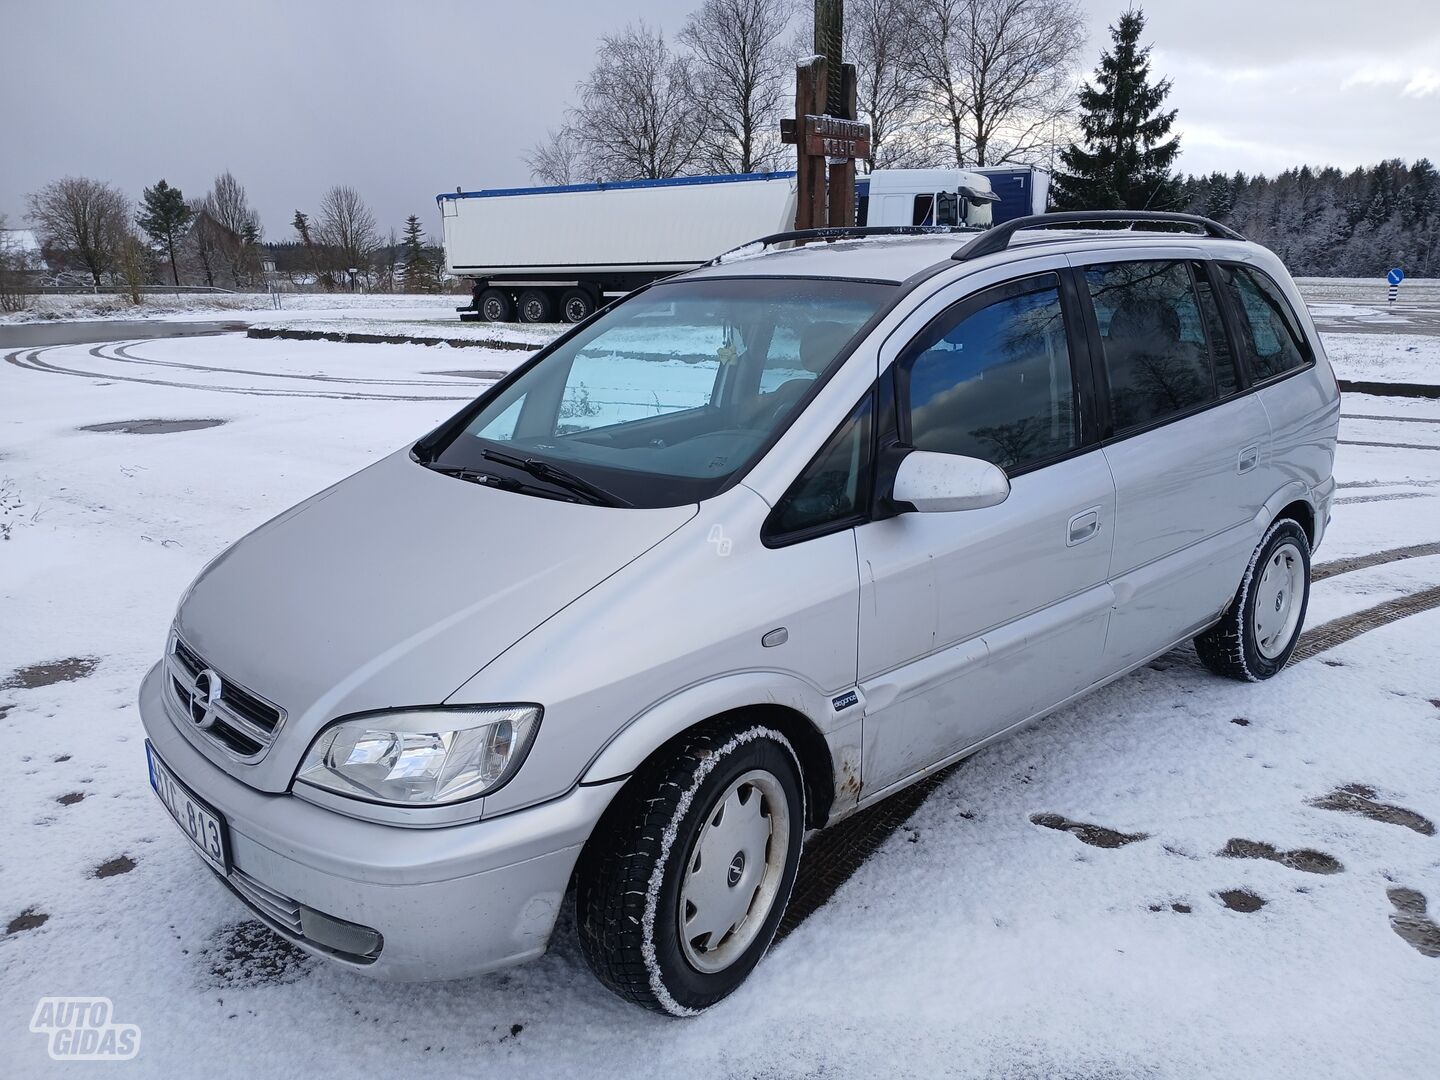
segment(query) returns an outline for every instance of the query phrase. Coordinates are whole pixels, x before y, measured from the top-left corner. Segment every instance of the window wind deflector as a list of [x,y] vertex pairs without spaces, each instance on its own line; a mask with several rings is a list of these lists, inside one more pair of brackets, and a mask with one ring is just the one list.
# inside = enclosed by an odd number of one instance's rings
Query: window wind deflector
[[610,492],[565,469],[535,458],[523,458],[492,449],[482,449],[481,457],[523,471],[538,479],[551,483],[593,504],[614,507],[629,507],[631,504]]
[[960,186],[959,193],[973,203],[982,204],[999,202],[1000,196],[992,191],[983,191],[970,186]]

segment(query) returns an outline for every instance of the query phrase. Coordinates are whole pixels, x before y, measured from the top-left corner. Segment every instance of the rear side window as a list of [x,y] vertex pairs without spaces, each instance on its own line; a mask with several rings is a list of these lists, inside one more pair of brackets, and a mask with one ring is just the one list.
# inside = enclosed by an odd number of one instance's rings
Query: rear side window
[[[1085,277],[1101,337],[1113,427],[1117,434],[1150,425],[1209,403],[1234,389],[1234,368],[1222,339],[1216,336],[1219,321],[1210,295],[1198,298],[1190,266],[1183,262],[1123,262],[1086,268]],[[1217,377],[1217,367],[1229,368],[1223,381]]]
[[1230,297],[1240,325],[1241,351],[1249,365],[1254,381],[1260,382],[1307,365],[1308,353],[1295,314],[1277,285],[1267,275],[1252,268],[1220,263],[1218,269],[1223,288]]
[[1003,294],[977,308],[966,300],[936,320],[910,345],[901,369],[907,385],[910,442],[916,449],[978,457],[1012,471],[1067,453],[1078,444],[1070,358],[1057,281],[1049,276],[1035,279],[1027,292],[1005,286]]

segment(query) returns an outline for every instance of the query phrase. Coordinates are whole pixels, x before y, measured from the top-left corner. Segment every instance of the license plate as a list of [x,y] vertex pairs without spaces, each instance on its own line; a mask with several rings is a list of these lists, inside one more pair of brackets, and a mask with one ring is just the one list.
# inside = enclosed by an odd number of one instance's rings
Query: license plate
[[210,865],[223,875],[229,871],[229,854],[224,819],[185,787],[170,771],[147,740],[146,751],[151,786],[172,817]]

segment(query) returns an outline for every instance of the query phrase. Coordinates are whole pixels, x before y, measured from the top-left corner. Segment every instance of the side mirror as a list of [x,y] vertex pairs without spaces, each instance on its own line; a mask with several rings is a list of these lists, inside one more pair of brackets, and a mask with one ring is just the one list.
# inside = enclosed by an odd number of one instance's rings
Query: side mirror
[[909,503],[919,512],[945,512],[982,508],[1000,504],[1008,498],[1011,486],[1005,472],[996,465],[973,457],[915,450],[906,455],[899,465],[893,487],[893,500],[898,503]]

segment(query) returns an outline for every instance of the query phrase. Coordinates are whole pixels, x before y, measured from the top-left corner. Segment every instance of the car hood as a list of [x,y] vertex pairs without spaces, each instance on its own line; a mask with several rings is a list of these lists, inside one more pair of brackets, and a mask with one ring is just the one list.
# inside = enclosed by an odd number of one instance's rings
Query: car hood
[[[660,509],[619,509],[566,502],[507,492],[445,476],[417,464],[403,450],[299,504],[240,540],[202,571],[180,604],[175,626],[190,648],[226,679],[281,707],[288,714],[273,747],[258,764],[242,768],[247,781],[266,789],[283,790],[317,730],[339,716],[367,710],[441,703],[480,669],[546,619],[669,535],[695,513],[694,505]],[[214,745],[192,729],[186,734],[215,761]]]

